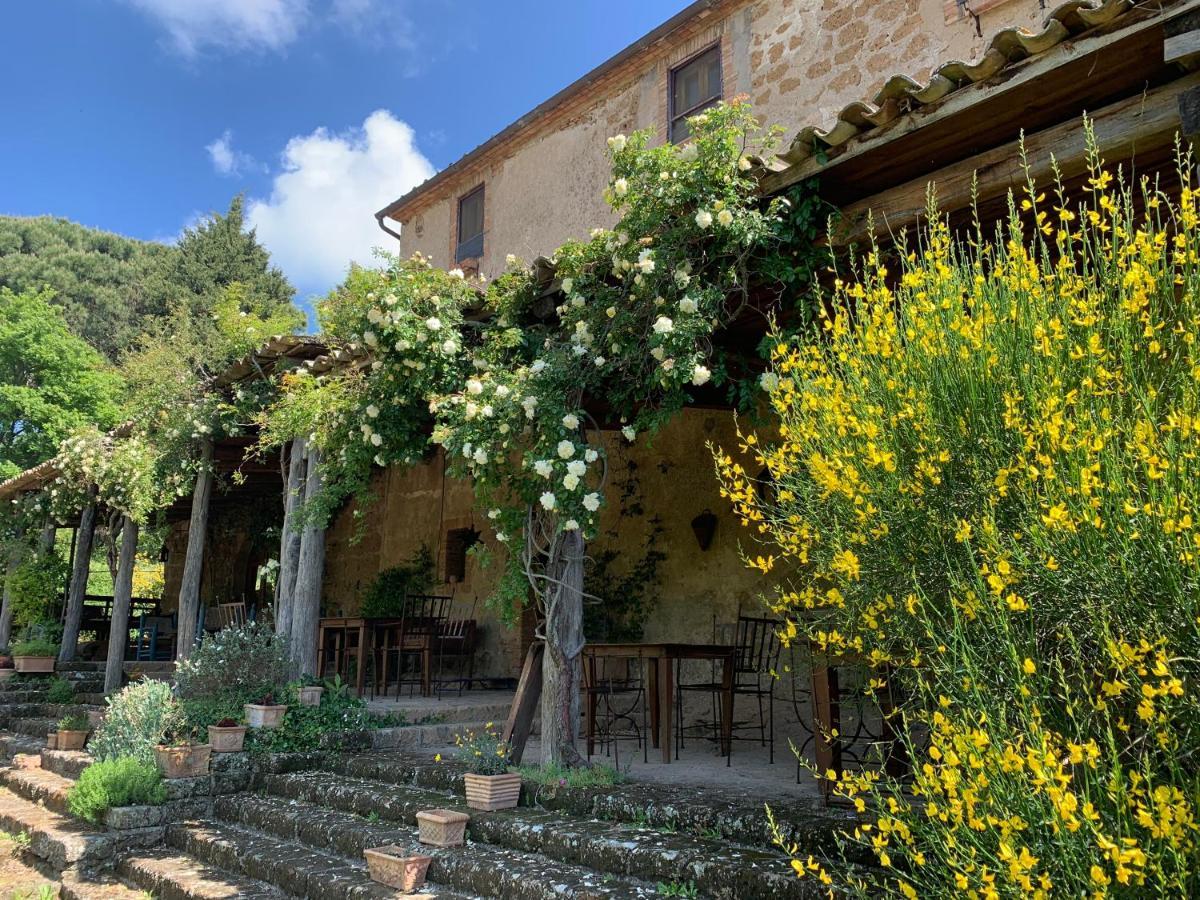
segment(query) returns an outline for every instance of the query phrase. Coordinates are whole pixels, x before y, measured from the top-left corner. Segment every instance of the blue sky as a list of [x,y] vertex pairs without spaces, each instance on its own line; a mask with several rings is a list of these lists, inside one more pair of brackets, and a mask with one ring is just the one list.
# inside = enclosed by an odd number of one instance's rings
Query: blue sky
[[688,0],[239,0],[29,0],[6,4],[0,48],[0,215],[52,214],[139,238],[169,240],[204,213],[225,209],[233,194],[243,191],[260,236],[305,298],[335,285],[349,257],[369,258],[369,247],[386,239],[375,227],[372,213],[436,169],[444,167],[537,104],[687,5]]

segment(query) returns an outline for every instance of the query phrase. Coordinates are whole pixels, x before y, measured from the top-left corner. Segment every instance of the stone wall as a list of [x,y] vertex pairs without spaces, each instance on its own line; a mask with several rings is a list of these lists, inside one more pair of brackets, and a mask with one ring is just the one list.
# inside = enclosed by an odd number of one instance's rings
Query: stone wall
[[697,18],[664,41],[649,48],[562,106],[531,122],[521,133],[409,203],[399,215],[403,226],[402,253],[422,252],[440,267],[453,268],[458,199],[482,183],[486,187],[484,256],[468,265],[486,275],[497,275],[510,253],[528,260],[551,252],[568,238],[585,238],[593,227],[612,225],[613,216],[601,196],[609,175],[605,139],[612,134],[650,127],[661,137],[666,132],[669,71],[698,51],[721,44],[724,97],[747,95],[764,123],[783,125],[785,141],[806,125],[828,126],[846,103],[871,98],[888,77],[899,72],[924,80],[932,68],[946,60],[978,58],[995,32],[1012,24],[1038,30],[1047,12],[1038,0],[1001,0],[989,5],[978,21],[941,0],[882,3],[875,0],[731,0],[712,14]]

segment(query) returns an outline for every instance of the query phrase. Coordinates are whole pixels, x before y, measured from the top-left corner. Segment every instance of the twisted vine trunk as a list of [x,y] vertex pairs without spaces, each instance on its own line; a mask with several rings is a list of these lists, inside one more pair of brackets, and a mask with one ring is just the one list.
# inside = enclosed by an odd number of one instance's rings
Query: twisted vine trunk
[[549,583],[545,590],[545,634],[546,652],[543,658],[543,685],[541,703],[541,735],[542,763],[572,767],[586,765],[576,746],[580,717],[581,655],[585,642],[583,632],[583,592],[585,547],[581,531],[565,531],[553,542],[546,567]]
[[108,651],[105,670],[104,693],[109,694],[121,687],[124,656],[129,637],[129,621],[134,563],[136,555],[139,529],[135,521],[125,515],[123,522],[117,572],[114,588]]
[[279,570],[276,585],[275,608],[275,626],[277,635],[290,638],[291,633],[301,542],[301,529],[297,520],[298,512],[304,501],[306,457],[305,453],[306,443],[304,437],[296,437],[290,445],[284,499],[284,518],[280,543]]
[[94,485],[88,491],[88,502],[82,511],[78,530],[66,610],[64,620],[64,627],[59,656],[59,661],[68,662],[75,659],[85,596],[90,570],[91,553],[96,523],[96,489]]
[[[315,674],[317,666],[317,648],[325,550],[325,529],[305,522],[301,534],[291,624],[291,656],[295,675]],[[305,498],[315,497],[322,489],[322,480],[319,451],[314,447],[308,452]]]
[[181,660],[188,657],[195,645],[197,634],[197,622],[200,606],[200,591],[213,476],[213,444],[211,440],[205,440],[202,445],[200,462],[192,500],[187,546],[178,604],[177,641],[177,658]]

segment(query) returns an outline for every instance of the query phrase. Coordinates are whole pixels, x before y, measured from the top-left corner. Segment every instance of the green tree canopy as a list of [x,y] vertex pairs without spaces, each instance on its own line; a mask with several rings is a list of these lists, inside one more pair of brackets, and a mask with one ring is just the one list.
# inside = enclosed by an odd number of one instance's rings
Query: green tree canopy
[[52,303],[52,293],[48,290],[17,293],[0,286],[0,477],[6,478],[55,454],[61,441],[77,429],[92,423],[106,429],[118,418],[119,376],[98,352],[70,331],[63,311]]

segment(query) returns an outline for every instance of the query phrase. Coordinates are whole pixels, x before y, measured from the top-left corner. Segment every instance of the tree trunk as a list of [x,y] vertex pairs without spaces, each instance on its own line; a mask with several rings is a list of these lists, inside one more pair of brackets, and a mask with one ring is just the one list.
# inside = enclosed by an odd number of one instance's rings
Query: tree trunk
[[195,644],[197,635],[197,621],[200,605],[200,591],[213,476],[213,445],[211,440],[204,440],[192,501],[187,546],[178,603],[177,622],[177,659],[184,659],[189,656]]
[[543,682],[541,712],[541,739],[542,763],[571,767],[585,764],[576,746],[580,712],[581,653],[585,642],[583,634],[583,591],[585,547],[581,531],[562,532],[556,541],[546,569],[555,582],[549,589],[545,623],[546,651],[543,662]]
[[78,528],[61,645],[59,656],[59,661],[68,662],[75,659],[79,632],[90,569],[91,552],[96,521],[96,487],[91,487],[88,495],[89,501],[82,511]]
[[[306,522],[302,528],[292,613],[291,642],[291,654],[295,676],[316,675],[317,647],[325,551],[325,529]],[[311,499],[319,493],[322,487],[319,450],[312,448],[308,452],[305,500]]]
[[279,568],[276,585],[275,624],[277,634],[290,638],[291,633],[298,563],[300,558],[301,530],[296,519],[299,510],[304,500],[305,482],[305,438],[299,436],[291,442],[284,496],[284,518],[280,545]]
[[117,577],[114,583],[114,590],[108,651],[105,672],[104,691],[107,695],[121,687],[124,656],[129,637],[129,620],[132,591],[133,569],[136,556],[138,539],[138,524],[127,516],[123,520],[122,535],[118,563]]
[[2,605],[0,605],[0,647],[7,648],[11,641],[12,608],[11,603],[11,578],[21,561],[23,536],[18,533],[10,548],[4,577]]

